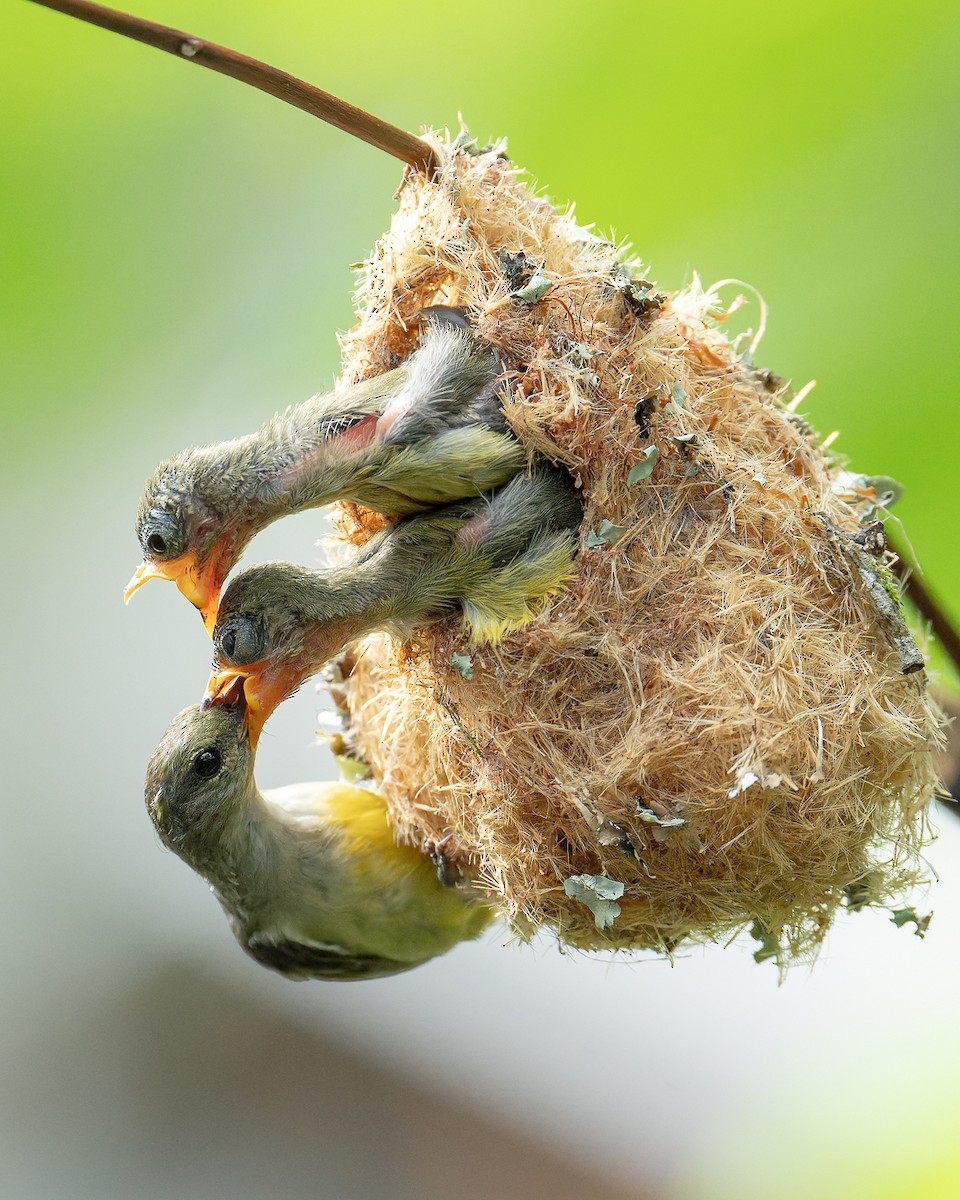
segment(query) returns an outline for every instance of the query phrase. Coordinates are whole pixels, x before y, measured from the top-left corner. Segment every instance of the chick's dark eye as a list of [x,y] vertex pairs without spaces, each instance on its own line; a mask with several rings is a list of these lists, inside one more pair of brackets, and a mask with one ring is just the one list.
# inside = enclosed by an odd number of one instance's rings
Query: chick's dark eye
[[176,558],[186,550],[186,541],[183,523],[178,515],[153,508],[147,515],[139,530],[139,535],[144,551],[148,556],[165,561]]
[[224,660],[241,665],[251,664],[263,656],[265,648],[265,634],[260,622],[245,615],[239,615],[232,618],[215,636],[219,652]]
[[214,777],[222,768],[222,753],[218,747],[211,747],[201,751],[195,758],[193,762],[193,770],[195,775],[202,779],[208,779]]

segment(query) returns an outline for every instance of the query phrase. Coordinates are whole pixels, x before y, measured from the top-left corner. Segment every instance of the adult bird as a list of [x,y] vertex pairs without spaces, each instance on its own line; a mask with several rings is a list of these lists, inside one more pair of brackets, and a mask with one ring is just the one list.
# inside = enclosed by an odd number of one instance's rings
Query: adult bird
[[208,711],[192,705],[173,719],[150,760],[144,792],[149,813],[163,843],[208,881],[226,913],[239,944],[259,963],[293,979],[362,980],[409,970],[467,940],[476,938],[494,917],[494,910],[471,885],[454,887],[443,884],[431,859],[413,847],[395,844],[383,799],[374,791],[338,783],[299,784],[260,792],[254,779],[254,752],[249,740],[245,709],[239,687],[230,701]]
[[353,640],[380,628],[406,641],[416,627],[428,625],[460,609],[471,642],[493,642],[532,619],[534,602],[556,592],[570,578],[582,508],[569,474],[540,460],[489,496],[404,519],[374,536],[350,565],[315,571],[289,563],[267,563],[240,572],[225,590],[213,635],[214,659],[205,704],[214,704],[242,678],[254,744],[274,708]]
[[373,379],[317,397],[272,418],[256,434],[184,452],[162,464],[147,484],[139,506],[136,527],[144,558],[124,592],[125,602],[149,578],[169,578],[200,611],[208,631],[213,629],[222,583],[253,536],[279,517],[340,499],[356,502],[394,518],[483,492],[506,481],[525,463],[524,452],[506,426],[495,386],[502,368],[496,352],[476,338],[460,311],[439,307],[424,312],[425,332],[420,345],[404,365]]

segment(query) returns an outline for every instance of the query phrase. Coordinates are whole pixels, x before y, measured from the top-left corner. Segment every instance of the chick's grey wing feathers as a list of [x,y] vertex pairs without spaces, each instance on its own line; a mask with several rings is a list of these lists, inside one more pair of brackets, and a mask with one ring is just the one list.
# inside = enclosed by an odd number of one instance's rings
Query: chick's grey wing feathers
[[539,460],[528,472],[521,472],[492,495],[485,511],[478,516],[475,546],[492,560],[494,566],[502,565],[527,549],[536,534],[578,530],[583,514],[582,505],[571,477],[565,470]]
[[451,326],[472,333],[472,328],[465,309],[461,308],[438,304],[421,309],[417,317],[421,323],[436,328],[441,328],[445,326]]
[[[503,412],[502,403],[503,384],[501,377],[504,371],[504,365],[495,351],[489,348],[490,366],[496,373],[464,407],[459,414],[460,424],[482,424],[498,432],[511,432]],[[440,305],[436,305],[421,310],[420,320],[433,328],[453,327],[473,335],[472,327],[464,309]]]
[[503,421],[496,397],[480,397],[500,373],[500,364],[494,351],[478,341],[469,330],[446,324],[432,327],[420,347],[408,361],[405,385],[396,403],[384,441],[388,445],[398,445],[430,437],[453,426],[475,423],[489,417],[495,421]]

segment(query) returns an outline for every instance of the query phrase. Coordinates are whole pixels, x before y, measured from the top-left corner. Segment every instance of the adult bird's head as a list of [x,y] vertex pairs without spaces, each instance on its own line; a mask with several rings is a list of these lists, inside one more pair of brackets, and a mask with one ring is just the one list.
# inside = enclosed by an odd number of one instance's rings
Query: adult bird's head
[[203,712],[197,705],[190,706],[173,719],[150,760],[146,777],[145,796],[149,815],[163,843],[199,871],[209,866],[206,857],[215,857],[224,823],[237,811],[240,801],[254,787],[254,753],[251,745],[242,686],[224,693],[217,708]]
[[337,584],[342,574],[337,569],[317,573],[290,563],[269,563],[252,567],[235,576],[223,596],[213,631],[214,658],[204,703],[205,708],[231,702],[238,684],[242,686],[248,713],[251,743],[255,748],[263,726],[276,707],[324,664],[335,656],[355,635],[356,596]]

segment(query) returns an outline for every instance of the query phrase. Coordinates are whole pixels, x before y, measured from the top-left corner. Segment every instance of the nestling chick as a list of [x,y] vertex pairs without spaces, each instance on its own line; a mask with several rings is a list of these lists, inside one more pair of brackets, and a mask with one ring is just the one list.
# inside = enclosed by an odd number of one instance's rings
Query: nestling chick
[[339,783],[301,784],[260,792],[254,778],[254,755],[248,736],[240,688],[231,703],[205,711],[193,705],[174,718],[150,760],[144,792],[149,814],[164,844],[207,880],[226,912],[238,942],[256,961],[293,979],[363,979],[406,971],[483,932],[495,912],[470,888],[444,886],[430,858],[411,847],[395,845],[383,800],[375,792]]
[[496,352],[476,339],[462,316],[454,309],[425,310],[429,321],[422,343],[403,366],[371,380],[318,397],[273,418],[254,435],[183,452],[159,467],[140,501],[136,528],[145,558],[125,590],[125,601],[149,578],[169,578],[200,611],[208,630],[212,630],[222,583],[255,533],[285,515],[343,498],[396,517],[483,492],[508,480],[524,463],[524,452],[505,424],[494,385],[501,368]]
[[254,746],[265,721],[278,704],[354,639],[380,628],[406,641],[415,627],[430,624],[460,608],[472,642],[493,642],[533,618],[532,603],[557,591],[570,575],[582,509],[570,476],[542,461],[489,496],[405,519],[375,535],[351,565],[318,571],[287,563],[260,564],[236,575],[225,592],[214,631],[214,661],[205,703],[215,703],[221,692],[243,678]]

